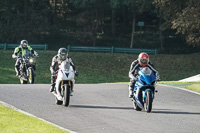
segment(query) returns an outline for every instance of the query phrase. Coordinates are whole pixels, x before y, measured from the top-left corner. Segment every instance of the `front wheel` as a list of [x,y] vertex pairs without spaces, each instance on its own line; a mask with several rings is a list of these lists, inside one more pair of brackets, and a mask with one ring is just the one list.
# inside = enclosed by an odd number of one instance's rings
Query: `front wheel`
[[152,95],[150,91],[148,91],[145,93],[146,95],[144,106],[145,110],[147,113],[151,112],[152,108]]
[[22,79],[21,77],[20,79],[20,83],[23,84],[27,84],[27,81]]
[[64,97],[63,101],[63,104],[66,106],[68,106],[70,101],[70,86],[66,84],[64,86],[63,92],[64,91],[63,93],[64,95],[63,99]]
[[30,84],[34,84],[34,72],[33,68],[29,68],[28,71],[29,71],[29,75],[28,79]]

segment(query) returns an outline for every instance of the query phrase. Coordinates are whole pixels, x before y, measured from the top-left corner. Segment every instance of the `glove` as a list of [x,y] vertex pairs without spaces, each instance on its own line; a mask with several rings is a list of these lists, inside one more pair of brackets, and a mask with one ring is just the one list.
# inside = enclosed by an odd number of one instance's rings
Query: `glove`
[[159,81],[160,79],[159,75],[158,74],[157,72],[156,75],[156,81]]
[[34,52],[34,56],[38,56],[38,54],[35,50]]
[[75,71],[75,76],[78,76],[79,75],[78,71]]

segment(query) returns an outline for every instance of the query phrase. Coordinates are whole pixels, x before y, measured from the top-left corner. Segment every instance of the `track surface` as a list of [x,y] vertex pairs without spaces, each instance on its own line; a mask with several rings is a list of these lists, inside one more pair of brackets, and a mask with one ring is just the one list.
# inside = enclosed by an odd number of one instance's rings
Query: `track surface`
[[0,101],[10,104],[22,110],[60,126],[79,133],[126,133],[135,132],[142,133],[140,132],[155,133],[195,133],[200,132],[200,95],[170,87],[158,86],[157,87],[158,92],[154,100],[152,112],[150,114],[143,111],[135,111],[132,107],[132,101],[128,97],[128,86],[125,84],[75,84],[74,95],[71,99],[69,108],[62,105],[56,105],[54,96],[49,91],[50,85],[38,84],[31,85],[9,84],[0,84]]

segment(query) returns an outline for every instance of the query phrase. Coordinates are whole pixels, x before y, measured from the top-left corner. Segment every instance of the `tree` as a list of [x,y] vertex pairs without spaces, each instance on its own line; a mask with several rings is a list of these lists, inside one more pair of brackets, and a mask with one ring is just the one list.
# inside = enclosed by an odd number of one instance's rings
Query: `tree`
[[130,0],[132,9],[133,17],[132,26],[131,41],[130,48],[133,48],[134,42],[135,27],[136,21],[136,14],[138,14],[142,13],[146,11],[150,11],[152,8],[152,2],[154,1],[150,0]]
[[165,21],[162,25],[162,29],[165,30],[169,28],[178,30],[177,31],[177,35],[179,33],[185,36],[186,40],[189,45],[197,46],[200,45],[200,2],[199,0],[158,0],[154,0],[157,5],[161,10],[163,13],[163,17]]

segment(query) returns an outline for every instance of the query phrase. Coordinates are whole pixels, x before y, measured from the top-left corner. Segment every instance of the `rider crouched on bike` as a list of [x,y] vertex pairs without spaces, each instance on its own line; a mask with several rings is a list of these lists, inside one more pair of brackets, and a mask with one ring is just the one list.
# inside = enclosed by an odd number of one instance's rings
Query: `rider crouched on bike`
[[[56,81],[55,77],[58,72],[59,66],[63,61],[67,61],[70,62],[71,67],[72,66],[76,76],[78,76],[78,72],[76,71],[75,66],[73,63],[71,58],[69,56],[68,58],[68,53],[66,48],[61,48],[58,50],[58,54],[56,55],[52,58],[52,62],[50,67],[51,75],[51,85],[50,92],[53,92],[55,87],[55,83]],[[73,90],[72,91],[73,93]]]
[[132,62],[129,73],[130,82],[129,85],[129,98],[133,98],[133,92],[135,83],[137,79],[138,71],[141,69],[139,68],[146,67],[150,68],[155,74],[157,82],[159,79],[159,75],[158,73],[151,62],[149,60],[149,55],[146,53],[143,52],[139,54],[138,59]]
[[20,74],[20,70],[19,72],[21,61],[21,57],[25,55],[26,54],[26,50],[30,50],[31,52],[34,56],[38,56],[38,53],[31,48],[28,44],[28,41],[27,40],[23,40],[21,41],[19,46],[15,48],[14,52],[12,56],[12,58],[16,59],[15,67],[16,75],[17,76],[21,75]]

